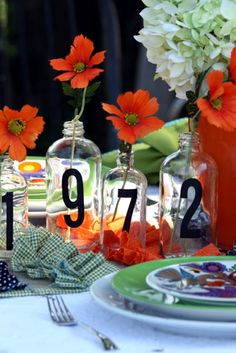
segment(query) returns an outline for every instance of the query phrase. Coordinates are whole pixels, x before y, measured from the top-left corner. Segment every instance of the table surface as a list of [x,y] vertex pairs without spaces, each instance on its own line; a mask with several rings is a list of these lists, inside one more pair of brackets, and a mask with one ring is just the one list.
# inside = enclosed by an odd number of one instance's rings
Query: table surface
[[[0,345],[0,353],[55,353],[53,352],[62,353],[96,353],[104,351],[100,343],[95,337],[79,326],[63,327],[55,325],[50,319],[45,297],[16,297],[0,299],[0,330],[1,334]],[[84,292],[79,294],[72,294],[63,296],[68,306],[76,318],[81,320],[95,327],[110,337],[120,348],[118,352],[125,353],[143,353],[163,351],[165,353],[181,353],[186,352],[197,353],[201,350],[205,353],[235,353],[236,349],[236,333],[235,339],[222,339],[221,337],[209,338],[193,337],[166,333],[145,323],[121,316],[103,308],[94,301],[89,292]]]

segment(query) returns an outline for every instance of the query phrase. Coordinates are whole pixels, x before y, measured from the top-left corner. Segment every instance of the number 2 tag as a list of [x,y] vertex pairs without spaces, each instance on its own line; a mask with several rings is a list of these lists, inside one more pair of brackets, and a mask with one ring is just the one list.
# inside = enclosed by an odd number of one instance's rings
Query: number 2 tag
[[191,205],[190,206],[187,210],[181,224],[180,233],[180,237],[183,238],[198,238],[201,236],[200,233],[200,229],[190,229],[188,226],[192,217],[197,209],[201,202],[202,194],[202,188],[201,184],[198,180],[194,178],[190,178],[190,179],[185,180],[182,185],[180,194],[180,198],[186,198],[187,200],[188,195],[188,191],[190,187],[193,187],[195,191],[195,195]]

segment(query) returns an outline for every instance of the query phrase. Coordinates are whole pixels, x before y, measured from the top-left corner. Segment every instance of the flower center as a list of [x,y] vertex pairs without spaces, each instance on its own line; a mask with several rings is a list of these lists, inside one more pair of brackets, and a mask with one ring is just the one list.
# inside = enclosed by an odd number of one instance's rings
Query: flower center
[[75,65],[74,66],[74,71],[78,73],[79,72],[83,72],[85,70],[86,66],[83,62],[79,62]]
[[129,113],[125,115],[125,122],[129,125],[136,125],[139,121],[138,115],[134,113]]
[[11,120],[8,124],[8,129],[12,134],[17,135],[21,134],[21,132],[25,129],[25,125],[26,125],[24,121],[17,119],[13,119],[15,120]]
[[211,104],[213,108],[219,111],[222,109],[222,100],[219,98],[216,99],[211,101]]

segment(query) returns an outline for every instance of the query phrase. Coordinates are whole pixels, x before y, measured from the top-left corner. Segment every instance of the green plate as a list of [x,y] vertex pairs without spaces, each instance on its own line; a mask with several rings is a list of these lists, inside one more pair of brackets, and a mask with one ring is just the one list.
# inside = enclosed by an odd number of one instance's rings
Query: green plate
[[182,301],[178,299],[159,292],[149,287],[146,283],[146,278],[149,273],[160,268],[176,264],[192,262],[215,261],[227,260],[236,261],[236,256],[232,256],[228,257],[224,256],[218,257],[192,257],[157,260],[128,267],[119,271],[114,276],[111,283],[113,288],[117,292],[126,298],[137,303],[150,307],[160,313],[167,314],[172,316],[199,320],[222,321],[236,321],[236,306],[232,305],[229,307],[216,305],[194,304]]

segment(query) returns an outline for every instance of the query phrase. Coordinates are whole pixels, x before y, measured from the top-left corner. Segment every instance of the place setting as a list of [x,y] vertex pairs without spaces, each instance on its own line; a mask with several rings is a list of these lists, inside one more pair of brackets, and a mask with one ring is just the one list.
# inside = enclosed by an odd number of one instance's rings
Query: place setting
[[[90,288],[90,292],[94,300],[100,305],[111,311],[129,318],[148,323],[152,326],[166,332],[181,333],[192,336],[214,337],[218,333],[223,337],[233,337],[236,326],[236,321],[235,317],[236,309],[235,282],[230,279],[234,276],[236,257],[211,257],[180,258],[160,260],[131,266],[97,280]],[[196,283],[190,284],[184,280],[195,278]],[[202,284],[202,275],[205,279]],[[191,276],[192,271],[196,276]],[[184,274],[182,278],[182,267]]]

